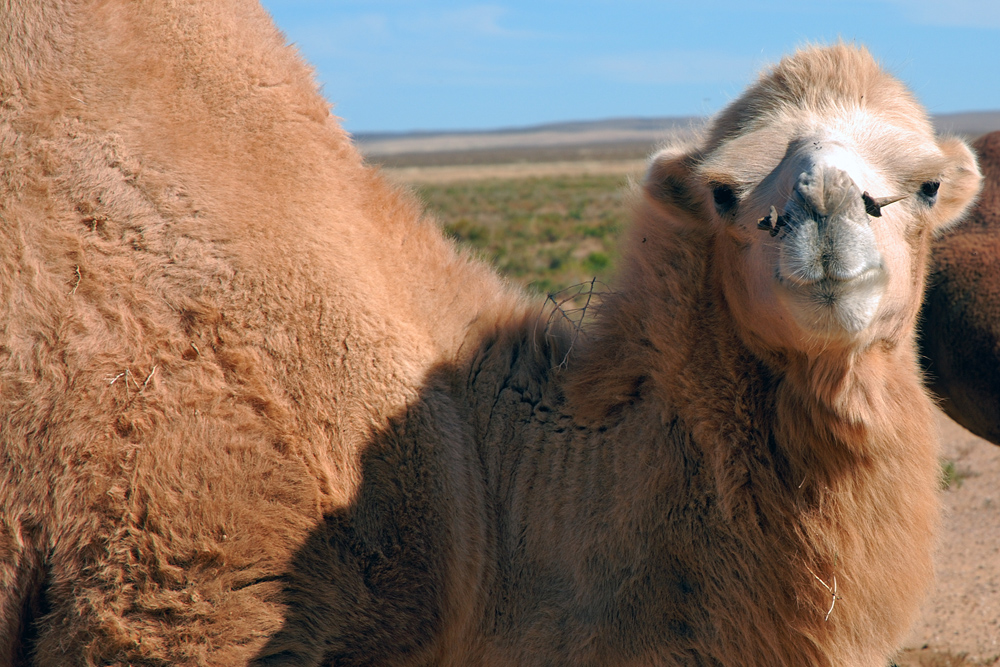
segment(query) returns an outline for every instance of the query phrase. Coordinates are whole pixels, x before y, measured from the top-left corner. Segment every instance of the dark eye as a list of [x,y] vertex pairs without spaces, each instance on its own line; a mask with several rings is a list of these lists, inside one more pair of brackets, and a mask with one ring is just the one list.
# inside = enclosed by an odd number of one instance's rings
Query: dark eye
[[713,197],[716,208],[720,215],[725,215],[734,209],[739,202],[732,188],[729,185],[721,184],[713,187]]
[[922,184],[920,188],[920,193],[923,197],[932,202],[936,198],[940,185],[939,181],[927,181]]

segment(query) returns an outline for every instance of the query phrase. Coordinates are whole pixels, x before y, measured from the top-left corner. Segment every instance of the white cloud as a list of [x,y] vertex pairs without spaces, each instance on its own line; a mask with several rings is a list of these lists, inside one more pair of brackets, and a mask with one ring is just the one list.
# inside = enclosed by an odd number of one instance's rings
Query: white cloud
[[495,5],[474,5],[455,9],[432,12],[422,12],[400,24],[400,27],[430,35],[442,35],[451,38],[458,37],[467,39],[479,37],[494,38],[526,38],[537,37],[539,34],[529,31],[511,29],[503,24],[509,12],[506,7]]
[[289,23],[294,27],[295,39],[315,57],[364,53],[373,51],[398,53],[409,52],[414,56],[479,41],[517,40],[537,38],[538,34],[507,28],[503,21],[508,12],[506,8],[493,5],[478,5],[454,9],[428,10],[418,7],[401,7],[396,11],[316,16],[313,20],[297,17]]
[[656,84],[740,82],[748,80],[761,64],[752,59],[708,50],[674,50],[674,51],[617,55],[598,58],[587,64],[589,68],[614,80],[627,83]]
[[506,36],[511,32],[501,26],[500,20],[508,12],[503,7],[487,5],[480,5],[442,12],[439,16],[429,19],[440,30],[465,34],[500,36]]
[[321,16],[313,20],[290,20],[286,32],[290,40],[308,53],[312,59],[327,56],[337,56],[357,50],[359,44],[369,45],[390,42],[393,38],[391,26],[386,14],[366,13],[334,19]]
[[890,3],[899,7],[901,14],[913,23],[946,27],[965,27],[995,29],[1000,29],[1000,3],[995,0],[931,0],[889,0]]

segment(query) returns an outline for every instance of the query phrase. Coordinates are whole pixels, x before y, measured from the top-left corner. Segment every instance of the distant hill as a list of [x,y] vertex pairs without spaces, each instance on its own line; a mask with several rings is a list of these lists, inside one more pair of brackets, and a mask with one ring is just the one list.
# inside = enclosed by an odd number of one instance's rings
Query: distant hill
[[539,149],[563,147],[595,146],[613,144],[639,144],[647,146],[680,131],[688,131],[703,124],[704,120],[697,117],[667,117],[663,118],[629,118],[553,123],[534,126],[483,131],[387,133],[364,133],[355,135],[355,140],[367,157],[373,157],[409,154],[472,151],[488,151],[518,149]]
[[977,112],[967,112],[937,115],[932,118],[938,132],[964,135],[970,138],[974,138],[990,132],[1000,130],[1000,111],[981,111]]
[[[392,167],[484,164],[578,160],[604,160],[637,159],[646,156],[656,144],[669,138],[693,132],[706,121],[698,117],[664,117],[660,118],[623,118],[594,121],[561,122],[534,126],[483,131],[384,133],[360,133],[354,136],[356,142],[369,161]],[[1000,128],[1000,111],[985,111],[935,115],[933,121],[938,131],[966,136],[972,138]]]

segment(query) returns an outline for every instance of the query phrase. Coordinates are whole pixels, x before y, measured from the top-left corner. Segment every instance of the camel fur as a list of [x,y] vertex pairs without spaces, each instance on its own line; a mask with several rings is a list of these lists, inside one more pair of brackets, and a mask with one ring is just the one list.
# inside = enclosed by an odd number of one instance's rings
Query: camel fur
[[[0,7],[0,157],[0,663],[16,665],[652,665],[883,666],[901,641],[930,581],[938,474],[930,404],[918,376],[913,333],[933,230],[958,217],[979,186],[974,158],[961,141],[935,139],[922,109],[864,50],[844,45],[803,50],[768,71],[716,119],[701,144],[656,155],[636,200],[621,277],[591,326],[579,333],[446,240],[413,199],[366,165],[316,89],[310,71],[252,0],[13,0]],[[767,281],[788,261],[861,276],[791,277],[776,288]],[[879,197],[912,193],[869,225],[859,187]],[[756,227],[775,204],[786,224],[775,237]],[[928,182],[940,183],[934,198],[915,195]]]
[[976,435],[1000,445],[1000,132],[993,132],[977,139],[973,146],[978,155],[984,179],[983,189],[976,206],[962,223],[946,231],[933,245],[931,277],[922,313],[920,333],[921,353],[932,390],[941,398],[941,406],[949,416]]

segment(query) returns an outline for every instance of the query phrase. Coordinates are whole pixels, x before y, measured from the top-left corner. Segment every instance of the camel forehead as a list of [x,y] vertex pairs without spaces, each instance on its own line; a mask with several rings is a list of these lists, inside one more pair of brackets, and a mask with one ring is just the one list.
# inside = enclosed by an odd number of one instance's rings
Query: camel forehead
[[944,158],[932,136],[923,132],[921,128],[897,124],[879,114],[860,107],[828,110],[785,109],[760,122],[754,127],[721,143],[703,158],[699,171],[705,181],[730,184],[743,193],[753,189],[785,163],[794,170],[816,164],[827,164],[845,170],[862,189],[904,188],[908,191],[916,184],[936,177],[942,169]]
[[903,84],[882,69],[866,49],[840,43],[832,46],[807,48],[785,58],[761,74],[760,78],[718,115],[710,132],[709,149],[730,137],[751,131],[760,124],[789,111],[836,116],[840,110],[867,109],[893,125],[909,129],[919,134],[932,135],[932,129],[926,113]]
[[853,175],[869,168],[889,182],[907,183],[934,177],[943,162],[928,117],[903,84],[882,70],[866,50],[839,43],[831,47],[806,49],[780,61],[714,119],[707,134],[700,171],[706,179],[728,183],[744,191],[754,186],[795,150],[798,143],[812,141],[839,146],[856,155],[855,159],[842,152],[837,157]]

